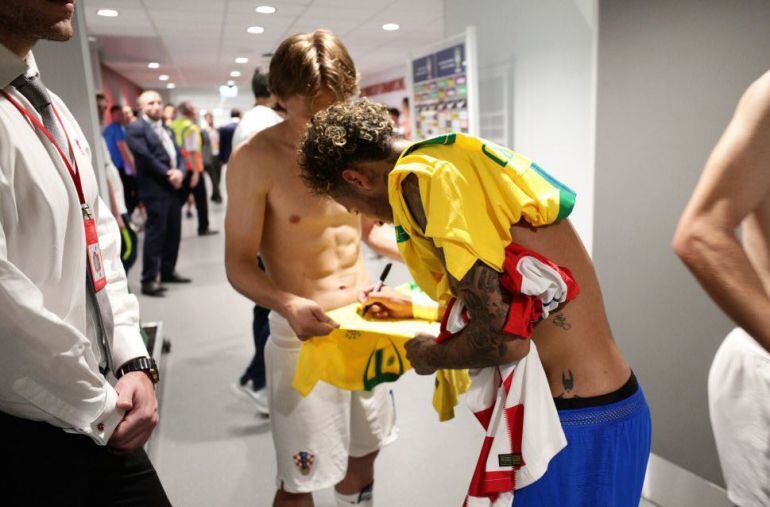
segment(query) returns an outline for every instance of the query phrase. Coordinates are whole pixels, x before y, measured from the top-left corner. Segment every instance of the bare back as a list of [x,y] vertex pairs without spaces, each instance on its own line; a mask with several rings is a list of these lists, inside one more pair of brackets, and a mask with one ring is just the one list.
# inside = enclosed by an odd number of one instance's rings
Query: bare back
[[572,397],[576,396],[585,397],[608,393],[618,389],[629,379],[630,371],[613,339],[606,315],[600,288],[592,262],[580,239],[569,221],[565,220],[557,224],[536,229],[523,225],[515,225],[511,227],[512,241],[542,254],[557,264],[570,268],[580,287],[580,293],[578,297],[536,327],[533,335],[554,396]]
[[271,279],[279,289],[315,301],[327,311],[355,301],[357,293],[369,283],[369,278],[363,263],[361,248],[361,219],[333,201],[310,194],[302,182],[296,158],[297,135],[286,121],[267,129],[254,136],[238,150],[244,150],[241,156],[253,161],[254,178],[242,178],[243,183],[254,185],[254,192],[263,202],[255,206],[254,213],[263,213],[263,218],[253,232],[259,239],[258,249]]

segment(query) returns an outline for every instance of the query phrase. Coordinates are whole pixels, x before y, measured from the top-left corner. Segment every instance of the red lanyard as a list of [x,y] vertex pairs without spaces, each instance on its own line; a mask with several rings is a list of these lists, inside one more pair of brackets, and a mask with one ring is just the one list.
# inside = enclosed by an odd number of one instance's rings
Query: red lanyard
[[32,114],[15,99],[4,90],[0,90],[0,93],[26,118],[31,122],[34,127],[45,135],[58,152],[68,171],[72,179],[76,189],[81,206],[86,212],[87,208],[87,203],[83,192],[79,169],[72,145],[66,130],[56,108],[51,105],[55,115],[67,140],[69,152],[73,158],[68,158],[50,131],[43,125],[39,119]]

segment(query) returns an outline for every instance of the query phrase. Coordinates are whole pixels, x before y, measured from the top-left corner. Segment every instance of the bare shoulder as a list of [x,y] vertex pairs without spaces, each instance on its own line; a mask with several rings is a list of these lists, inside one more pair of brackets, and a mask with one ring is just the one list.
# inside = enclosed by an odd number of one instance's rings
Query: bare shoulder
[[736,116],[748,124],[757,127],[770,131],[770,70],[751,84],[742,97],[740,101],[736,112]]
[[257,186],[268,188],[275,176],[274,172],[276,155],[270,132],[266,130],[258,133],[245,142],[239,145],[234,151],[228,163],[227,174],[228,182],[253,188]]

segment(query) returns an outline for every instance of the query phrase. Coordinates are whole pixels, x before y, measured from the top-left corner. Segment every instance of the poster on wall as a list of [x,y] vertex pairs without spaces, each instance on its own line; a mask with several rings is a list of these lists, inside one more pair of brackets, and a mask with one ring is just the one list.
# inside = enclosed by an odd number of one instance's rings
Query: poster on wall
[[408,65],[408,73],[410,79],[413,139],[419,140],[450,132],[460,132],[478,135],[478,100],[476,79],[475,29],[470,26],[465,33],[437,44],[411,58]]

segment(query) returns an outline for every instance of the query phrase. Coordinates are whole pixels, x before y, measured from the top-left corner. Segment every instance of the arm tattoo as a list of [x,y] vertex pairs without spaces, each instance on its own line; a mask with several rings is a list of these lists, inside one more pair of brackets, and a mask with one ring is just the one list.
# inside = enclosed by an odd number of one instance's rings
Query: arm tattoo
[[[479,368],[496,365],[505,364],[508,351],[507,342],[515,338],[502,332],[510,306],[510,296],[501,287],[498,272],[478,260],[459,282],[449,275],[450,286],[457,297],[463,300],[470,316],[471,322],[456,337],[439,347],[434,347],[428,358],[429,363],[438,368]],[[418,177],[411,173],[402,181],[401,188],[404,199],[415,222],[425,231],[427,226],[427,219],[421,198]],[[442,250],[438,249],[439,255],[446,271],[446,261]]]
[[464,302],[470,317],[470,323],[454,338],[441,346],[432,349],[432,356],[428,359],[432,365],[442,368],[477,368],[505,364],[508,351],[507,342],[515,338],[505,334],[503,330],[510,304],[510,297],[502,290],[499,280],[499,274],[481,261],[477,261],[461,281],[455,281],[455,295]]
[[572,326],[568,321],[564,313],[560,313],[555,316],[552,322],[556,327],[559,327],[566,331],[570,330]]
[[571,394],[574,388],[574,376],[572,371],[569,369],[562,372],[562,384],[564,388],[564,392],[556,397],[559,399],[580,398],[577,395]]

